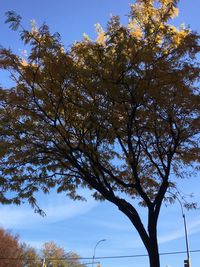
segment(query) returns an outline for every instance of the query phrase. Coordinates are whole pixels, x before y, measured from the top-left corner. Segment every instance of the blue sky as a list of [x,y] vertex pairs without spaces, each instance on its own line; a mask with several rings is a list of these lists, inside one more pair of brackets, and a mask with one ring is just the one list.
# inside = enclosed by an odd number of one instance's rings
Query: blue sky
[[[89,192],[84,193],[88,198],[88,202],[72,202],[63,195],[58,195],[54,192],[47,196],[38,195],[40,205],[48,215],[43,218],[33,212],[27,204],[19,207],[13,206],[0,206],[0,226],[10,230],[20,235],[20,240],[28,243],[38,248],[46,241],[53,240],[59,245],[64,247],[68,251],[75,251],[83,257],[92,257],[94,247],[97,241],[105,238],[107,241],[100,243],[97,248],[96,252],[96,256],[107,256],[124,255],[147,254],[136,232],[128,220],[111,204],[107,202],[102,203],[96,202],[90,198]],[[23,23],[26,27],[31,19],[35,19],[39,25],[44,21],[49,25],[52,32],[58,32],[61,34],[63,43],[67,46],[71,44],[76,40],[80,40],[84,32],[95,38],[94,24],[98,22],[104,27],[111,14],[122,16],[122,22],[126,22],[131,1],[123,0],[59,0],[55,1],[43,0],[31,0],[27,1],[23,0],[0,0],[0,25],[1,29],[0,44],[4,46],[9,46],[18,53],[23,47],[19,40],[17,33],[13,32],[4,24],[5,18],[4,13],[9,10],[14,10],[23,17]],[[167,207],[163,207],[160,218],[159,225],[159,232],[160,252],[178,251],[185,250],[185,246],[183,222],[179,205],[177,204]],[[199,16],[200,4],[199,0],[187,1],[189,0],[182,0],[180,4],[180,15],[174,22],[176,25],[184,23],[200,33],[200,21]],[[190,246],[191,249],[200,249],[200,210],[186,212],[188,225]],[[125,266],[128,267],[144,267],[148,266],[148,260],[145,256],[140,258],[116,259],[109,259],[101,260],[102,267],[107,267],[115,265],[115,267]],[[200,203],[199,177],[194,176],[191,180],[180,181],[181,188],[184,192],[195,193],[195,199]],[[180,254],[161,257],[162,267],[171,266],[169,267],[183,266],[183,261],[187,256]],[[198,267],[200,254],[194,252],[191,256],[192,266]],[[0,83],[8,85],[9,81],[4,74],[0,74]],[[145,209],[140,209],[141,215],[145,219]]]

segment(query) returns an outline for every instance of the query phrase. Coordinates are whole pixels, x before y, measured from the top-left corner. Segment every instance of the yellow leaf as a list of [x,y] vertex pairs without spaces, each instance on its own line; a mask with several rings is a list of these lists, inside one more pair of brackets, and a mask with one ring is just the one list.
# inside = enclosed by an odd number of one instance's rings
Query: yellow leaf
[[22,60],[21,63],[22,66],[24,67],[28,66],[28,64],[26,60]]

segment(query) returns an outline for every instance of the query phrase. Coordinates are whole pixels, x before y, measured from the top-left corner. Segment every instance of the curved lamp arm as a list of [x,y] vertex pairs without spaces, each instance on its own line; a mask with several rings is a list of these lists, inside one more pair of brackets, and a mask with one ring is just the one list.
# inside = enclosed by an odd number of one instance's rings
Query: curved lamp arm
[[94,249],[92,261],[92,267],[93,267],[94,263],[95,256],[97,245],[98,247],[99,243],[106,241],[106,239],[102,239],[98,241],[95,246]]

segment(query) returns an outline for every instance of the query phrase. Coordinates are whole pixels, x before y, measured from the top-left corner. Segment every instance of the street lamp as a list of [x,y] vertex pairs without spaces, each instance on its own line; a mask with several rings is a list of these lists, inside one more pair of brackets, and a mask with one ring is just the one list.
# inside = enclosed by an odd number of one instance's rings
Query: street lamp
[[184,223],[185,240],[186,244],[187,258],[188,259],[184,261],[184,267],[190,267],[190,258],[189,249],[188,234],[187,227],[186,218],[183,207],[181,200],[173,193],[171,192],[167,192],[169,193],[175,197],[175,199],[177,199],[180,205],[183,219]]
[[94,263],[95,255],[96,249],[99,244],[100,243],[106,241],[106,239],[101,239],[103,240],[99,240],[96,244],[94,248],[93,256],[92,261],[92,267],[93,267]]

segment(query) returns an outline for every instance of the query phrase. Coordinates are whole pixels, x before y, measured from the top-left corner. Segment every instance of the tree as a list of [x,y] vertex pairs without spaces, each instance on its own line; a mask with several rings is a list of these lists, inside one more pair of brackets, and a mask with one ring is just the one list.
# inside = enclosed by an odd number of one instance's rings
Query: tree
[[10,266],[17,267],[41,267],[42,262],[45,258],[45,263],[46,267],[75,267],[86,266],[80,263],[78,255],[74,252],[66,252],[63,248],[58,246],[55,242],[52,241],[44,243],[40,253],[36,253],[36,249],[26,244],[27,243],[20,244],[18,236],[13,235],[3,229],[0,229],[0,267],[6,267]]
[[11,234],[3,229],[0,229],[0,267],[5,267],[10,266],[17,267],[21,267],[21,254],[22,252],[21,247],[18,240],[18,237]]
[[73,252],[66,253],[64,249],[55,244],[55,243],[51,241],[43,244],[42,254],[44,259],[45,259],[45,263],[47,267],[76,267],[85,266],[81,264],[80,263],[78,259],[79,258],[77,254]]
[[22,267],[41,267],[41,260],[38,254],[35,249],[36,248],[34,248],[30,246],[25,243],[24,242],[21,246],[22,252]]
[[[1,89],[0,122],[0,132],[1,160],[0,173],[2,190],[1,202],[19,202],[26,197],[32,205],[37,205],[33,194],[38,190],[48,191],[51,187],[58,186],[58,192],[64,191],[74,200],[83,198],[78,193],[78,187],[88,187],[96,200],[106,199],[118,207],[129,219],[138,232],[147,250],[151,267],[160,267],[157,237],[157,224],[162,203],[171,199],[167,192],[177,192],[178,187],[176,178],[184,176],[184,172],[187,167],[197,167],[199,160],[199,91],[197,82],[199,78],[199,68],[196,56],[199,52],[199,35],[184,26],[177,28],[169,24],[170,20],[178,14],[177,0],[137,0],[131,7],[128,26],[121,25],[118,17],[113,17],[109,22],[105,32],[97,23],[97,39],[93,42],[86,34],[83,41],[77,42],[66,52],[58,34],[51,34],[46,24],[38,28],[34,24],[29,32],[21,27],[20,17],[13,12],[9,12],[7,21],[14,30],[21,29],[21,38],[29,47],[30,52],[27,58],[20,57],[8,49],[1,49],[1,68],[9,70],[15,83],[13,88]],[[146,208],[148,218],[146,226],[139,216],[137,203]],[[13,192],[8,198],[8,190]]]

